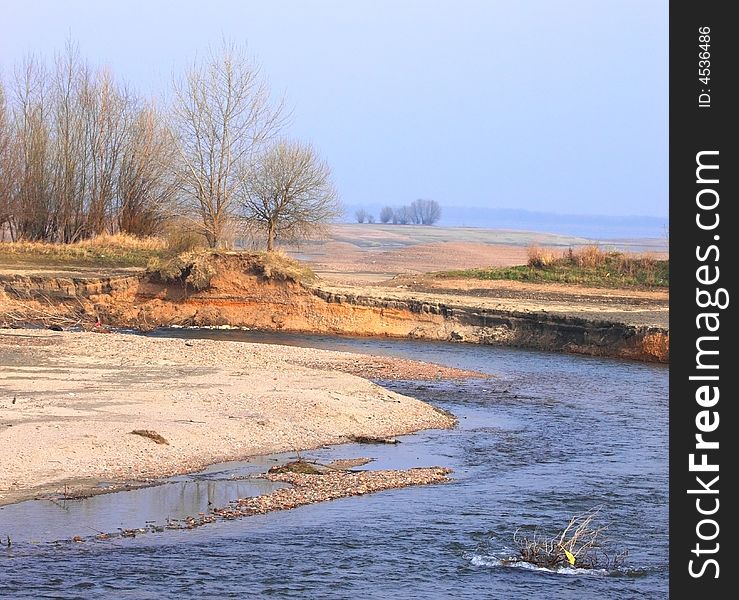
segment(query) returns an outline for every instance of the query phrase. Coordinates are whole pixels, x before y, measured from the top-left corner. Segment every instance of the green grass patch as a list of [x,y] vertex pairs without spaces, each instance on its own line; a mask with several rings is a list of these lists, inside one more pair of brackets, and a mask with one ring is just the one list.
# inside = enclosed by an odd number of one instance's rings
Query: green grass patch
[[529,260],[530,264],[510,267],[460,270],[440,272],[434,275],[441,278],[463,278],[487,280],[507,280],[531,282],[576,284],[596,287],[649,289],[654,288],[665,288],[669,286],[669,264],[667,260],[659,260],[649,257],[635,257],[616,252],[583,255],[570,252],[561,257],[548,260]]

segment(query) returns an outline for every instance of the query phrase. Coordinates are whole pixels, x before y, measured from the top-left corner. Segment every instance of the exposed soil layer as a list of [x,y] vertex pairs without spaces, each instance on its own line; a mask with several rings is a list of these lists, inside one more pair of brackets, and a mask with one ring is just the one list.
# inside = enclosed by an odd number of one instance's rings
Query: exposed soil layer
[[99,323],[106,326],[133,327],[146,330],[161,326],[236,326],[260,329],[375,336],[390,336],[506,345],[662,362],[669,361],[666,292],[632,292],[510,282],[435,281],[430,275],[389,280],[381,285],[354,286],[314,282],[308,283],[266,272],[255,255],[219,252],[211,257],[209,267],[213,274],[208,287],[195,292],[184,280],[164,282],[147,274],[101,277],[50,277],[46,275],[13,274],[0,277],[0,318],[8,325],[31,321],[48,324]]

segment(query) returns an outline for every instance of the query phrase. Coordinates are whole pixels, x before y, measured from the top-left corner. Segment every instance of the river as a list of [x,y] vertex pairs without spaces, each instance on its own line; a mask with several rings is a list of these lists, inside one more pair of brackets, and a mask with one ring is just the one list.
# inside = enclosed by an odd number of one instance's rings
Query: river
[[[263,598],[666,598],[668,582],[668,370],[665,366],[477,345],[260,333],[226,330],[162,330],[153,335],[199,337],[279,343],[413,358],[493,374],[494,379],[456,382],[384,382],[385,387],[426,400],[457,415],[460,425],[452,431],[429,431],[402,437],[400,445],[346,445],[304,453],[318,460],[367,456],[375,459],[366,469],[441,465],[455,469],[450,484],[387,491],[229,522],[219,522],[189,531],[169,531],[103,541],[55,544],[50,541],[113,524],[127,528],[172,518],[258,490],[233,476],[263,470],[280,457],[264,457],[248,463],[217,465],[203,473],[177,479],[159,487],[100,496],[61,507],[37,500],[0,509],[0,533],[11,530],[18,542],[0,551],[0,596],[23,598]],[[513,534],[522,526],[553,534],[564,527],[571,516],[600,505],[599,522],[607,525],[607,548],[630,552],[624,567],[610,572],[575,569],[557,573],[501,563],[500,559],[514,554]]]

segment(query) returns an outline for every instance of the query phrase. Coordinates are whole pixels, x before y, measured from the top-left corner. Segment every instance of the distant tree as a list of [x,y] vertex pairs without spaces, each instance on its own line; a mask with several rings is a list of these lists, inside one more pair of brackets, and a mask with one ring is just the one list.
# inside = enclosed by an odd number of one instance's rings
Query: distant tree
[[384,224],[386,224],[393,220],[393,216],[394,212],[392,207],[388,206],[384,206],[381,210],[379,214],[380,221]]
[[417,199],[411,204],[410,208],[411,218],[412,222],[416,224],[431,225],[435,224],[441,217],[441,209],[439,205],[435,200]]
[[394,210],[394,217],[393,222],[399,224],[404,225],[409,224],[413,222],[413,217],[412,212],[409,206],[403,206]]
[[[182,79],[175,82],[172,125],[181,159],[178,173],[180,193],[189,201],[203,234],[212,248],[224,244],[224,237],[235,211],[241,176],[255,156],[276,133],[283,123],[281,104],[273,107],[266,83],[258,68],[238,46],[224,43],[219,53],[211,52],[204,62],[197,62]],[[269,157],[274,159],[278,156],[273,153]]]
[[363,223],[367,220],[369,215],[368,214],[364,209],[359,209],[355,212],[355,216],[357,223]]
[[367,222],[371,224],[373,224],[375,223],[375,219],[374,215],[370,214],[368,214],[367,218]]
[[421,224],[422,222],[420,214],[420,210],[418,210],[418,200],[416,200],[407,207],[410,219],[410,223],[415,224]]
[[332,183],[328,165],[320,159],[312,147],[298,142],[279,141],[255,160],[252,166],[242,173],[240,187],[240,201],[244,218],[262,228],[265,234],[267,250],[273,251],[276,238],[291,240],[305,239],[318,232],[329,222],[343,212],[337,193]]

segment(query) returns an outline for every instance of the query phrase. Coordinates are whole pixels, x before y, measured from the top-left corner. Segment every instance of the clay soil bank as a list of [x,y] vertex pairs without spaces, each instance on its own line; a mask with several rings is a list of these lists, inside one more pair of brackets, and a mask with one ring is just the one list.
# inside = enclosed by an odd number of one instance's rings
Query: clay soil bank
[[[144,272],[106,274],[96,277],[89,273],[75,272],[40,273],[5,269],[0,275],[0,325],[20,325],[31,322],[62,325],[100,323],[114,327],[130,327],[147,330],[160,326],[238,326],[256,329],[367,336],[384,336],[503,345],[659,362],[669,361],[668,304],[667,291],[641,291],[587,288],[572,285],[534,284],[509,281],[479,281],[440,279],[423,274],[398,276],[373,283],[327,278],[307,281],[264,264],[258,255],[220,252],[209,256],[205,265],[184,265],[181,277],[164,281]],[[207,271],[208,285],[194,289],[189,280],[198,270]]]

